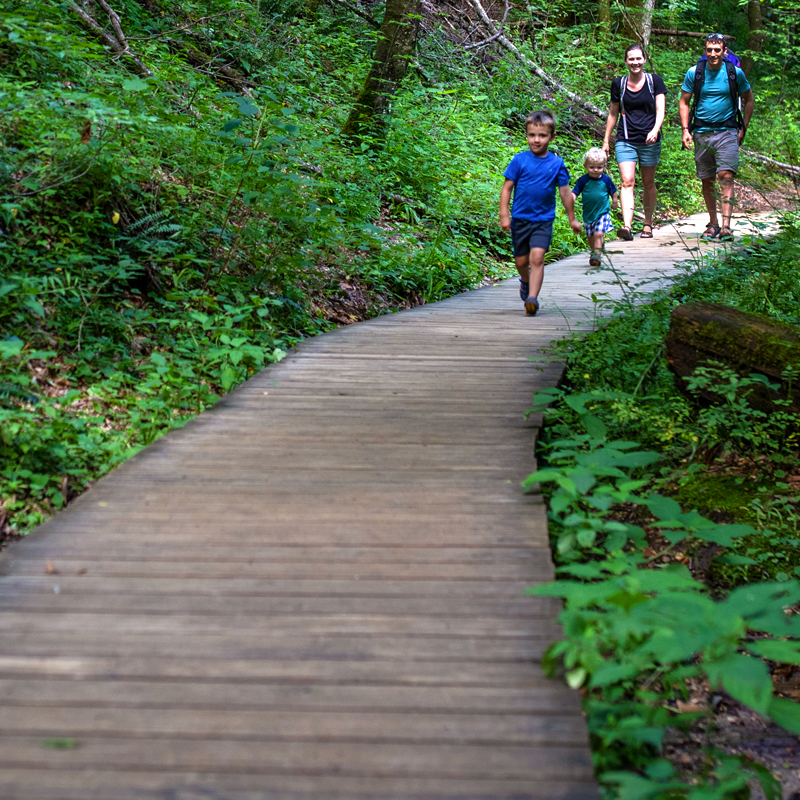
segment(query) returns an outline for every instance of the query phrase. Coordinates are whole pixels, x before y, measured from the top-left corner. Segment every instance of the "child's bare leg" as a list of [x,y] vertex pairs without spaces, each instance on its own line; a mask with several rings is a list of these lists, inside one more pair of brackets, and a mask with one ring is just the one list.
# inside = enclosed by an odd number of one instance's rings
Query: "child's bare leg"
[[589,246],[592,252],[602,251],[604,247],[604,240],[605,234],[602,232],[595,232],[587,237],[588,239]]
[[520,256],[515,256],[515,264],[521,279],[525,284],[529,283],[530,276],[529,259],[530,253]]
[[543,282],[545,250],[544,248],[532,248],[529,255],[529,297],[538,297]]
[[523,282],[529,284],[529,297],[537,297],[543,283],[545,248],[532,248],[529,254],[515,257],[515,264]]

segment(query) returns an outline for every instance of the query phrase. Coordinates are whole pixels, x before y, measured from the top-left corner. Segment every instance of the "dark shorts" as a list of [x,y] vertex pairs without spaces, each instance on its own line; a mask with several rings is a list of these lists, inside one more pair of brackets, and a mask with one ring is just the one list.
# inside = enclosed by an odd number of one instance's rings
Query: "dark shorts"
[[541,248],[547,251],[551,245],[553,229],[553,220],[532,222],[524,219],[512,218],[511,231],[514,257],[526,256],[533,248]]

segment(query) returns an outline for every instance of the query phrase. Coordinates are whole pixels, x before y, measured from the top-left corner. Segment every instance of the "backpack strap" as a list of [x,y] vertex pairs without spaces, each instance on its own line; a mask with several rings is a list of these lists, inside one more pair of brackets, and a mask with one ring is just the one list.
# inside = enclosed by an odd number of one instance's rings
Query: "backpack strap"
[[702,59],[696,63],[693,86],[693,101],[690,109],[689,124],[688,126],[691,133],[695,128],[695,122],[696,110],[699,103],[700,94],[705,81],[705,73],[707,61]]
[[624,105],[624,96],[627,88],[628,78],[626,75],[621,78],[620,89],[620,111],[622,118],[624,137],[627,141],[628,135],[626,113]]
[[[729,60],[723,60],[729,87],[732,110],[731,114],[719,128],[734,128],[739,129],[743,127],[743,120],[739,105],[739,97],[736,68]],[[696,119],[696,110],[699,104],[700,94],[706,79],[707,60],[701,59],[695,67],[695,72],[693,90],[693,101],[690,109],[689,128],[691,133],[698,127],[706,127],[704,121]]]
[[[628,80],[628,76],[624,76],[621,78],[620,91],[620,112],[622,116],[624,135],[627,140],[628,134],[626,116],[624,105],[624,96],[627,88]],[[648,89],[654,100],[655,98],[653,87],[653,76],[649,73],[645,73],[645,78]]]
[[739,102],[739,96],[736,67],[731,61],[725,60],[724,63],[726,69],[729,86],[732,107],[734,110],[736,126],[737,130],[744,127],[743,119]]

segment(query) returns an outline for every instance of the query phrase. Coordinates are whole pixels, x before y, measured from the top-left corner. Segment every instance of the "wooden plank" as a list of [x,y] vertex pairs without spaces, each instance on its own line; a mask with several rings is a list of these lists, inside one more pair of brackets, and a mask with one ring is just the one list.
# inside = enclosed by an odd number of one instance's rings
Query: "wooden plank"
[[[61,678],[79,681],[94,679],[116,681],[122,692],[132,679],[164,680],[172,683],[197,679],[215,685],[222,683],[271,683],[287,686],[329,685],[342,687],[350,685],[432,687],[441,693],[438,702],[447,696],[443,689],[458,687],[527,690],[532,687],[548,687],[555,698],[564,698],[564,685],[546,678],[537,662],[448,662],[445,669],[440,662],[411,661],[406,657],[385,661],[327,660],[308,658],[283,662],[279,660],[242,660],[215,658],[170,657],[156,654],[130,654],[124,658],[68,654],[62,652],[45,656],[6,653],[0,654],[0,675],[14,679]],[[573,707],[577,708],[577,696],[571,692]]]
[[523,779],[534,781],[541,779],[590,781],[593,773],[587,748],[583,746],[532,747],[528,745],[499,745],[409,744],[322,742],[255,742],[234,740],[197,740],[82,737],[78,748],[70,749],[42,748],[40,737],[26,737],[0,734],[0,749],[7,764],[20,768],[92,768],[102,763],[113,769],[140,769],[144,763],[153,771],[178,768],[195,773],[217,772],[234,773],[241,771],[267,776],[299,774],[304,775],[334,774],[352,777],[372,776],[393,777],[485,778],[488,773],[504,780]]
[[593,781],[561,780],[474,779],[347,777],[328,775],[269,775],[269,789],[265,791],[265,776],[243,771],[235,775],[205,772],[201,775],[172,770],[145,773],[138,769],[117,769],[112,772],[100,769],[5,769],[0,787],[0,797],[4,800],[295,800],[302,798],[326,800],[599,800],[600,795]]
[[482,617],[502,620],[517,617],[529,619],[553,619],[561,609],[561,601],[555,598],[524,597],[478,598],[356,597],[340,596],[334,599],[329,596],[248,596],[245,601],[241,596],[218,595],[211,596],[179,594],[163,595],[116,593],[103,593],[102,607],[98,607],[98,591],[65,591],[61,590],[56,595],[50,587],[37,592],[0,589],[0,609],[23,609],[29,612],[56,614],[91,612],[111,615],[120,613],[141,614],[188,614],[205,616],[294,614],[298,615],[353,614],[376,614],[386,616],[416,615],[437,618],[456,619]]
[[430,745],[447,744],[470,745],[533,745],[585,747],[588,738],[584,721],[568,709],[565,715],[505,714],[498,712],[481,714],[455,713],[438,714],[420,710],[378,711],[349,709],[335,712],[318,709],[254,710],[242,707],[231,709],[193,709],[125,707],[64,707],[59,699],[59,707],[16,706],[0,708],[0,729],[6,735],[83,739],[89,737],[107,736],[116,738],[267,742],[333,742]]
[[[288,668],[280,675],[258,675],[239,682],[182,678],[176,692],[175,675],[165,675],[163,680],[127,680],[120,684],[118,676],[97,669],[95,678],[80,672],[80,680],[39,679],[38,674],[0,679],[0,698],[4,707],[26,707],[25,713],[8,711],[9,725],[23,724],[22,718],[34,708],[89,708],[212,709],[236,712],[243,709],[260,710],[339,712],[397,712],[439,714],[527,715],[573,717],[580,704],[577,695],[562,684],[555,684],[538,675],[536,685],[497,686],[428,684],[417,666],[408,672],[417,672],[418,682],[411,686],[394,682],[374,683],[359,682],[357,673],[345,674],[343,669],[331,676],[323,669],[307,677],[318,682],[297,684],[280,679],[294,677]],[[486,679],[496,684],[498,676],[493,673]],[[13,730],[4,725],[0,725],[2,730]],[[197,726],[195,733],[204,729]]]
[[45,636],[13,632],[3,634],[4,655],[51,657],[55,656],[132,658],[143,652],[151,653],[153,657],[246,660],[281,660],[288,661],[317,660],[364,661],[401,659],[415,661],[436,661],[444,672],[452,663],[497,663],[539,660],[554,637],[551,631],[543,632],[541,638],[519,639],[481,637],[463,638],[398,635],[385,636],[345,635],[309,637],[301,632],[294,636],[279,636],[261,640],[251,637],[216,635],[189,638],[166,634],[140,634],[110,633],[108,628],[105,632],[75,633],[50,632]]
[[[92,577],[154,578],[159,577],[215,580],[245,578],[295,580],[335,580],[339,579],[377,581],[383,580],[400,581],[524,581],[545,580],[552,576],[552,567],[549,561],[549,553],[541,549],[539,558],[530,558],[514,563],[378,563],[363,561],[353,563],[284,561],[278,562],[251,560],[228,562],[176,560],[166,562],[156,561],[100,561],[80,559],[53,565],[67,573],[67,563],[73,574],[87,574],[91,568]],[[47,573],[47,562],[39,558],[8,561],[8,575],[39,575]]]
[[211,579],[134,577],[95,578],[88,574],[79,576],[59,575],[10,576],[0,579],[0,586],[36,587],[58,595],[96,591],[100,596],[107,593],[120,594],[170,595],[183,593],[187,595],[263,597],[270,596],[367,597],[466,598],[520,598],[531,581],[502,582],[498,581],[441,580],[373,581],[361,579],[357,572],[350,579],[332,580],[268,580],[248,578]]
[[128,612],[115,614],[101,613],[42,614],[21,611],[12,615],[0,615],[0,633],[27,633],[33,636],[44,633],[67,634],[79,630],[81,638],[110,629],[120,636],[144,634],[151,635],[176,635],[202,638],[217,636],[248,638],[257,637],[263,641],[297,637],[298,629],[310,637],[329,636],[369,636],[428,637],[514,639],[557,638],[559,627],[551,621],[540,618],[511,617],[505,620],[494,618],[445,618],[420,614],[409,616],[386,616],[362,614],[289,615],[285,614],[202,617],[182,614],[138,615]]

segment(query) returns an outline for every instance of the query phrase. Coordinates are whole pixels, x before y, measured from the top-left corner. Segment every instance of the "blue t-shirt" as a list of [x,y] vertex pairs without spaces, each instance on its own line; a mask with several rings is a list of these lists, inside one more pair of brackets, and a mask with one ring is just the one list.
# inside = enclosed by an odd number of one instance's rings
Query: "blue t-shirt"
[[[706,64],[705,78],[695,112],[696,119],[709,123],[706,127],[698,126],[694,129],[698,131],[712,130],[720,126],[735,113],[736,107],[732,105],[732,100],[727,75],[726,68],[723,63],[718,70],[710,70]],[[743,71],[735,66],[738,94],[746,93],[751,87]],[[693,93],[694,89],[694,80],[697,66],[693,66],[687,71],[681,89],[686,92]]]
[[583,193],[582,204],[582,221],[587,224],[596,222],[600,217],[610,212],[610,198],[617,193],[617,188],[607,174],[602,174],[597,180],[585,173],[577,181],[572,191],[577,197]]
[[555,187],[568,186],[570,181],[569,173],[562,158],[549,152],[543,157],[536,156],[529,149],[516,154],[504,172],[504,177],[515,183],[511,217],[535,222],[548,221],[555,219]]

